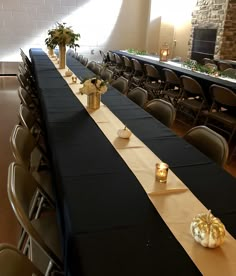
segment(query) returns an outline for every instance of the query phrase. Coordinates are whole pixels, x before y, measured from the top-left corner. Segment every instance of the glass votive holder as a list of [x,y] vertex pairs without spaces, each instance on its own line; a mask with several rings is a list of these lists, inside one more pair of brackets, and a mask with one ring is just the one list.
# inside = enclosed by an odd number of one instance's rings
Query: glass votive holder
[[156,180],[161,183],[165,183],[167,182],[168,170],[169,167],[168,164],[164,163],[157,163],[156,166]]
[[77,77],[76,76],[72,76],[72,83],[77,83]]

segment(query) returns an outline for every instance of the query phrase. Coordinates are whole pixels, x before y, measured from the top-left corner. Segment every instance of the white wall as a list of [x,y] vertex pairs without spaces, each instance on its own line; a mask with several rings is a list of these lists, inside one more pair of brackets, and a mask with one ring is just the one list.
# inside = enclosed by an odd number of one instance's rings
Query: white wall
[[148,29],[147,44],[146,42],[148,52],[157,52],[158,54],[161,46],[166,43],[169,45],[170,50],[170,54],[169,58],[177,56],[181,56],[183,60],[187,58],[188,44],[189,39],[191,30],[191,15],[194,7],[195,7],[197,0],[178,0],[180,1],[172,0],[151,0],[150,5],[151,9]]
[[[147,20],[149,12],[149,0],[1,0],[0,5],[0,61],[16,61],[20,60],[19,51],[19,47],[28,53],[28,49],[32,47],[45,47],[44,40],[46,38],[48,29],[54,26],[55,22],[66,22],[77,32],[81,34],[80,47],[79,51],[83,54],[87,55],[91,58],[98,59],[98,49],[123,49],[128,48],[145,49],[147,24]],[[94,50],[95,56],[90,56],[91,50]]]

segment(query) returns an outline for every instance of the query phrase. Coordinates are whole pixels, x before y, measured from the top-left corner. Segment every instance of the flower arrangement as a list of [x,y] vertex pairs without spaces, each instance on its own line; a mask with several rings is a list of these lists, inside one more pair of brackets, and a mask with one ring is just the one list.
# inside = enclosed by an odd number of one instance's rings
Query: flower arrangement
[[97,93],[100,94],[104,94],[107,90],[107,82],[97,77],[93,77],[95,78],[87,79],[86,79],[82,82],[83,86],[83,87],[79,89],[79,91],[81,94],[85,94],[88,95]]
[[45,40],[45,44],[49,47],[53,49],[58,45],[60,46],[61,45],[69,46],[71,48],[79,47],[79,45],[75,42],[80,38],[80,34],[78,33],[74,33],[74,32],[71,28],[71,27],[66,26],[66,23],[56,23],[56,27],[52,29],[48,30],[48,36]]

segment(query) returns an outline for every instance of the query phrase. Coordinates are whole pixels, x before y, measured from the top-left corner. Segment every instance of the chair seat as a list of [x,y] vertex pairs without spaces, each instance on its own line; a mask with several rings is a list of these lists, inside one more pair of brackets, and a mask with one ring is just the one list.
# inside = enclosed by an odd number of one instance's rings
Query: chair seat
[[14,247],[12,245],[4,244],[0,244],[0,275],[5,276],[16,276],[20,275],[29,276],[37,275],[38,276],[42,276],[45,274],[42,274],[39,270],[30,260]]
[[209,117],[216,120],[220,121],[221,123],[231,125],[229,126],[236,125],[236,117],[234,117],[226,112],[209,112],[208,114],[208,118]]
[[175,98],[175,97],[179,97],[180,89],[176,88],[178,89],[163,90],[161,93],[164,95],[165,95]]
[[39,219],[35,219],[31,221],[32,225],[34,228],[40,235],[43,239],[46,244],[61,261],[62,261],[62,254],[60,244],[60,236],[57,222],[56,215],[54,212],[50,212],[50,214],[43,214]]
[[143,76],[133,76],[132,81],[133,82],[137,84],[143,81]]
[[146,88],[153,89],[157,89],[158,91],[159,87],[160,89],[161,83],[157,82],[147,82],[145,83],[144,84],[145,89]]
[[198,111],[199,109],[203,109],[207,108],[207,105],[206,104],[202,104],[202,102],[201,102],[196,99],[186,99],[182,101],[181,100],[180,105],[185,106],[192,109],[193,110]]
[[123,72],[123,76],[128,79],[132,79],[131,78],[133,74],[132,72]]

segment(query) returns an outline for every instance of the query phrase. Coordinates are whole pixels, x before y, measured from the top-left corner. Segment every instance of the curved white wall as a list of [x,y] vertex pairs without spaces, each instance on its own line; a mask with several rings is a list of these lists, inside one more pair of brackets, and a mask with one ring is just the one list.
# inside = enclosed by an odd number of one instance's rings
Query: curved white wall
[[58,0],[2,0],[0,3],[0,61],[16,61],[20,60],[19,49],[20,48],[27,52],[30,47],[45,47],[44,40],[47,35],[47,30],[57,22],[65,22],[72,26],[75,31],[81,33],[81,39],[79,43],[81,47],[79,51],[90,56],[91,50],[95,50],[95,60],[100,48],[105,49],[122,49],[131,47],[144,50],[146,39],[147,20],[149,12],[149,0]]

